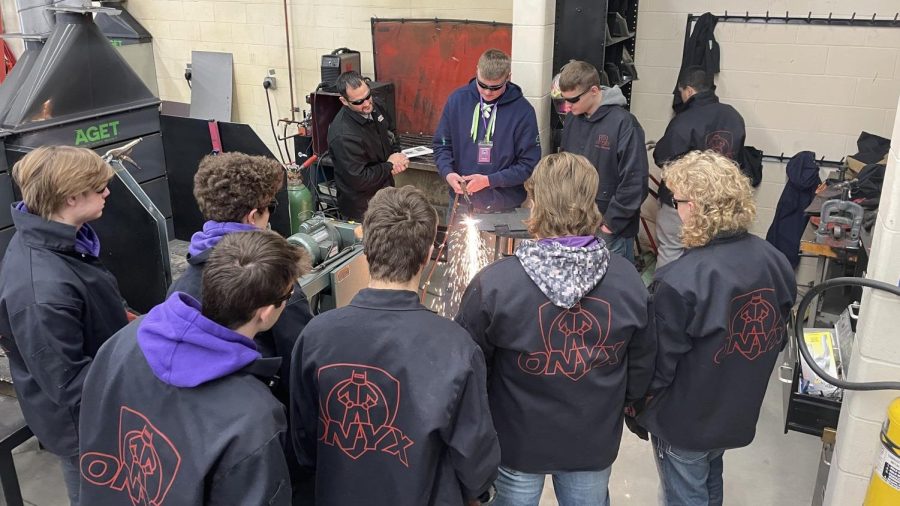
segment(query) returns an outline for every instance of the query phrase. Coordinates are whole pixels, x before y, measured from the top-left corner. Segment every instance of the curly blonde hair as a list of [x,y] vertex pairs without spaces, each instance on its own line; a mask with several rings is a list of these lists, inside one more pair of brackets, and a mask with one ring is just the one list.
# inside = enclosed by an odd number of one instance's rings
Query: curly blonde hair
[[531,234],[539,238],[596,235],[601,224],[602,216],[596,205],[599,177],[595,167],[583,156],[566,152],[547,155],[537,165],[530,178],[525,183],[525,187],[534,204],[529,219],[526,223]]
[[741,173],[735,162],[713,151],[709,150],[704,152],[693,151],[667,165],[664,169],[663,174],[666,184],[673,192],[681,195],[693,203],[693,212],[682,228],[682,241],[685,247],[691,248],[704,246],[720,233],[746,231],[755,218],[756,208],[748,178]]

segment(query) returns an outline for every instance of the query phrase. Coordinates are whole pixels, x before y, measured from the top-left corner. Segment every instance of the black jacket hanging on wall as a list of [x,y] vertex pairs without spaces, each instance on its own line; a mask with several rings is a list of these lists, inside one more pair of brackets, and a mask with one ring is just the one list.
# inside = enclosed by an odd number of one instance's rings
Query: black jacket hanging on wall
[[775,216],[765,239],[773,245],[785,255],[794,268],[799,264],[799,252],[800,240],[809,218],[804,212],[814,198],[816,187],[820,184],[819,169],[815,159],[815,153],[808,151],[803,151],[791,158],[786,167],[788,181],[777,204]]
[[[680,72],[691,66],[701,66],[710,77],[720,72],[720,54],[719,45],[715,39],[714,32],[718,20],[717,16],[707,12],[698,18],[689,37],[686,37]],[[673,104],[673,109],[679,113],[684,107],[676,82],[676,86],[673,92],[674,97]]]

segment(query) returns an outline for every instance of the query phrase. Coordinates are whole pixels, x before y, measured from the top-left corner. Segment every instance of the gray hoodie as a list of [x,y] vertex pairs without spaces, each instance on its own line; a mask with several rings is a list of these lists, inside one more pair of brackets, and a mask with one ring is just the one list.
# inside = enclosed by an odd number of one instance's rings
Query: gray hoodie
[[[521,243],[515,253],[529,277],[553,304],[564,309],[569,309],[577,303],[601,281],[606,273],[610,254],[603,240],[595,237],[593,241],[576,238],[547,239],[538,241],[526,240]],[[587,245],[574,245],[580,242]]]

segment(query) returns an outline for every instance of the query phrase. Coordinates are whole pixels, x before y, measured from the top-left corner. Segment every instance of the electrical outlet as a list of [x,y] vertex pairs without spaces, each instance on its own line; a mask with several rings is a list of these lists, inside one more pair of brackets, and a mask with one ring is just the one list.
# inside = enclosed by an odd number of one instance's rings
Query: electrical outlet
[[263,83],[264,88],[273,90],[276,89],[276,84],[275,69],[269,68],[264,78]]

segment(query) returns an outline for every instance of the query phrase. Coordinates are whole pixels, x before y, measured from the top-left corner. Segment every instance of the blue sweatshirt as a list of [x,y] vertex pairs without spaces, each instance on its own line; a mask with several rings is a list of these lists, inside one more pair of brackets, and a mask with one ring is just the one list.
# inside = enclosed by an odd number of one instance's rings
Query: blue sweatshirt
[[490,186],[471,196],[476,209],[484,211],[506,211],[519,207],[527,196],[523,184],[530,176],[541,156],[539,133],[534,109],[523,96],[521,90],[517,85],[509,83],[505,92],[491,109],[495,115],[490,163],[478,163],[478,143],[483,142],[489,122],[479,114],[475,122],[477,143],[473,138],[473,114],[480,103],[480,96],[474,78],[466,85],[456,90],[449,96],[433,139],[434,156],[438,171],[444,180],[452,171],[462,175],[483,174],[488,176]]

